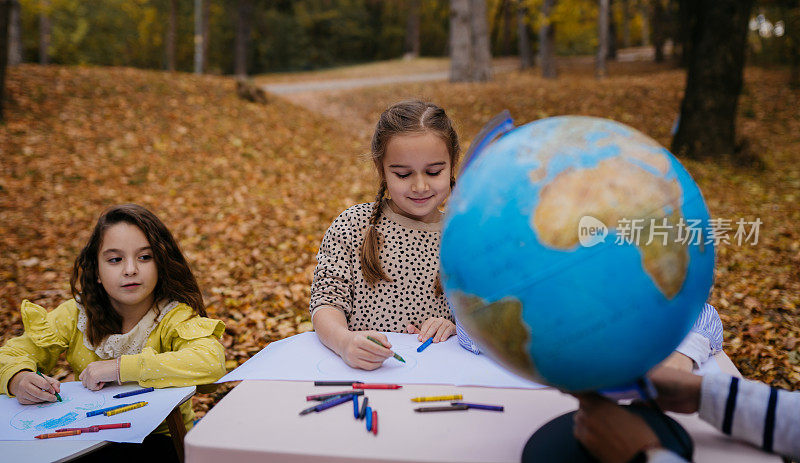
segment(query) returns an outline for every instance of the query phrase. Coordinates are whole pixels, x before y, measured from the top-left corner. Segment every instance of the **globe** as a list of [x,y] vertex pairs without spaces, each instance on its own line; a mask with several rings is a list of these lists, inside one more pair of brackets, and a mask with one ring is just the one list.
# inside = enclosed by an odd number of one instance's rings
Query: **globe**
[[511,130],[477,154],[460,175],[445,214],[440,252],[444,288],[458,320],[481,349],[504,367],[523,377],[573,392],[620,387],[633,383],[677,347],[691,328],[709,294],[713,280],[714,250],[707,209],[699,188],[676,158],[651,138],[628,126],[606,119],[576,116],[542,119]]

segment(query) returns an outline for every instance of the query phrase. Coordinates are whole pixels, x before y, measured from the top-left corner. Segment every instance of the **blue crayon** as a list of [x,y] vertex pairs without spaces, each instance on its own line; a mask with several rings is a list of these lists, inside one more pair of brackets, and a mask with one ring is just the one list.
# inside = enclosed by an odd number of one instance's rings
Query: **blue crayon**
[[133,405],[133,403],[130,403],[126,404],[122,404],[109,407],[88,412],[87,411],[85,416],[90,417],[103,414],[104,412],[131,405]]
[[368,432],[372,430],[372,410],[370,406],[366,407],[366,429]]
[[421,345],[417,348],[417,352],[421,352],[431,344],[433,340],[433,337],[430,337]]
[[353,395],[353,408],[354,418],[358,420],[359,414],[358,397],[357,395]]
[[151,392],[155,389],[152,387],[149,387],[141,389],[127,392],[125,392],[113,395],[113,398],[122,398],[134,395],[142,394],[143,393]]

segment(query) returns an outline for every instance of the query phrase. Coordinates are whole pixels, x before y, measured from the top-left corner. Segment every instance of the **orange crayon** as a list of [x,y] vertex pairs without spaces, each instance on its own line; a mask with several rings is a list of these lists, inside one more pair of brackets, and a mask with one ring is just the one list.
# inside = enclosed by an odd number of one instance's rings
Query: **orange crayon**
[[40,439],[44,439],[61,437],[77,435],[81,434],[81,430],[76,429],[74,430],[64,431],[46,434],[35,435],[35,438]]

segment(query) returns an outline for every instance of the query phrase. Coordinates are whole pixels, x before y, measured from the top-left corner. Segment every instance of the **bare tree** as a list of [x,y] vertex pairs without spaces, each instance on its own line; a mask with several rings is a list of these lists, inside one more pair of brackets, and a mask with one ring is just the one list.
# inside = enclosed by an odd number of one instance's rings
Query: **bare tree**
[[555,0],[543,0],[541,7],[541,19],[542,23],[539,30],[539,59],[542,75],[545,78],[553,79],[557,77],[557,70],[555,60],[555,26],[552,20],[552,14],[555,4]]
[[204,21],[203,17],[205,9],[203,4],[206,0],[194,0],[194,74],[202,74],[205,67],[205,62],[204,52],[205,48],[203,43],[204,39],[203,29],[204,27]]
[[630,18],[631,14],[630,7],[630,0],[620,0],[622,16],[622,44],[625,49],[631,46],[631,41]]
[[607,68],[607,61],[609,45],[609,12],[610,0],[599,0],[598,21],[598,48],[596,58],[595,74],[597,78],[602,78],[606,77],[608,73]]
[[168,25],[165,44],[166,48],[166,67],[168,71],[176,71],[175,50],[177,30],[177,0],[169,0],[169,14]]
[[487,81],[491,79],[491,59],[490,40],[487,17],[486,0],[471,0],[471,32],[473,61],[471,81]]
[[524,0],[517,0],[517,17],[518,39],[518,45],[520,60],[520,69],[524,70],[533,67],[533,57],[530,42],[530,38],[528,33],[527,16],[528,11]]
[[413,58],[419,57],[420,53],[420,25],[421,21],[420,14],[420,0],[409,0],[409,6],[406,26],[405,47],[405,56]]
[[9,0],[9,16],[8,51],[8,66],[14,66],[20,64],[22,60],[21,23],[20,6],[19,0]]
[[242,77],[247,76],[247,53],[250,35],[250,19],[253,13],[252,0],[238,0],[237,5],[237,15],[235,45],[235,61],[234,66],[236,75]]
[[450,33],[451,81],[485,81],[491,79],[491,54],[489,46],[489,34],[485,0],[450,0]]
[[665,58],[664,49],[667,34],[666,27],[666,14],[665,7],[662,0],[652,0],[652,14],[651,18],[652,32],[652,39],[655,52],[655,62],[663,62]]
[[450,0],[450,51],[451,63],[450,80],[456,82],[470,81],[471,73],[471,58],[472,54],[471,45],[470,20],[470,0]]
[[742,89],[747,29],[750,13],[754,0],[681,0],[691,2],[692,28],[690,34],[693,43],[689,52],[687,80],[677,131],[672,143],[673,153],[697,159],[710,158],[728,155],[735,159],[739,156],[749,156],[749,153],[735,153],[735,122],[738,99]]
[[41,8],[39,18],[39,62],[43,65],[48,65],[50,62],[50,58],[49,54],[51,35],[51,26],[49,6],[50,4],[49,0],[41,0],[40,3]]

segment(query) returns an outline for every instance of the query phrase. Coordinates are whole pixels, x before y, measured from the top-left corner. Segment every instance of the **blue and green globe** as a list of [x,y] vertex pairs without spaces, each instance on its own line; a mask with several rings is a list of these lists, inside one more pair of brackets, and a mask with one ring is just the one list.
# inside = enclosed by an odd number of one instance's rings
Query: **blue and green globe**
[[699,188],[676,158],[651,138],[627,126],[606,119],[566,116],[540,120],[514,129],[484,149],[462,173],[448,203],[441,243],[441,264],[446,293],[462,326],[487,354],[512,371],[531,380],[574,391],[621,387],[635,381],[674,350],[690,329],[708,297],[713,280],[714,248],[708,241],[709,215]]

